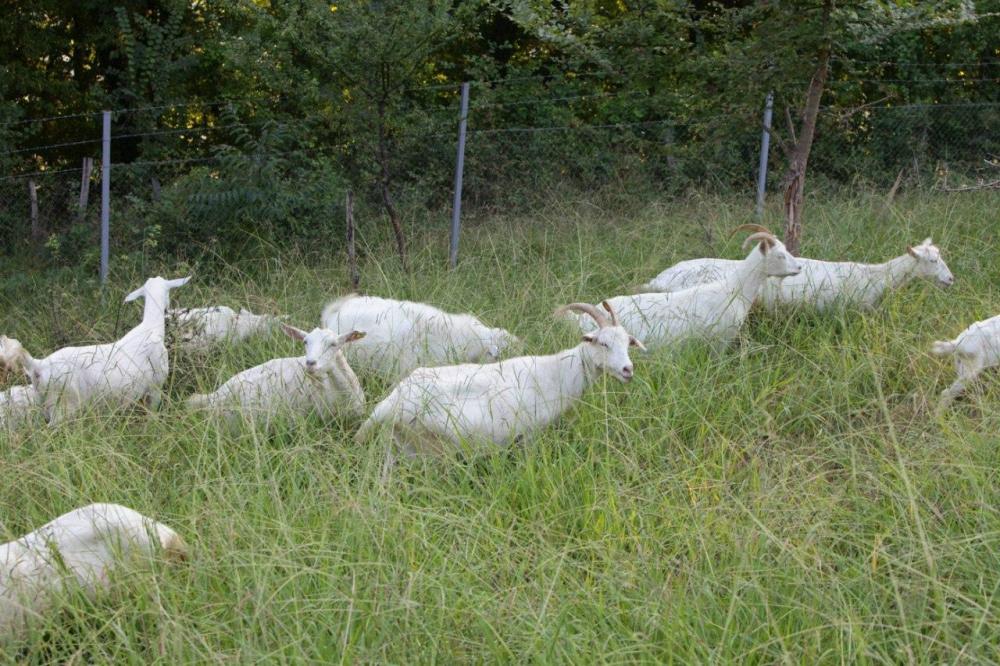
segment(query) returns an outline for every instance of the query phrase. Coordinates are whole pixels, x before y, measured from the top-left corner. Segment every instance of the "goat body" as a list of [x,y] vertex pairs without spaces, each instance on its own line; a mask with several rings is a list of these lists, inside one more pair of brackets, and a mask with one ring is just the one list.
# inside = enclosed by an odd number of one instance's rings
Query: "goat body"
[[[953,282],[953,277],[940,255],[940,251],[928,238],[922,244],[908,249],[907,253],[883,263],[869,264],[850,262],[834,262],[801,258],[797,259],[802,269],[800,273],[780,280],[770,279],[760,290],[758,298],[767,307],[772,309],[780,305],[807,305],[823,310],[842,304],[870,310],[876,306],[888,290],[898,288],[915,278],[933,278],[946,287]],[[726,259],[702,258],[679,262],[661,273],[643,287],[651,291],[672,292],[722,280],[733,273],[740,262]]]
[[340,332],[358,330],[367,332],[364,340],[351,346],[346,352],[353,367],[361,371],[370,371],[388,379],[398,379],[418,367],[438,366],[449,363],[499,359],[503,350],[516,339],[506,330],[488,327],[473,315],[448,313],[426,304],[367,296],[348,295],[329,304],[322,313],[322,326]]
[[[721,347],[729,343],[736,337],[752,306],[754,300],[769,275],[794,275],[798,270],[798,263],[776,239],[768,233],[745,259],[741,261],[720,280],[669,293],[647,293],[614,297],[608,300],[617,313],[622,325],[651,347],[674,344],[691,339],[708,340]],[[585,317],[578,317],[582,330],[589,330],[593,325]],[[756,240],[760,233],[747,240]]]
[[281,411],[305,414],[314,413],[325,419],[330,419],[339,414],[360,417],[364,412],[365,398],[361,385],[341,350],[346,343],[362,339],[365,334],[355,331],[341,336],[326,329],[316,329],[309,334],[289,326],[284,326],[286,332],[306,344],[306,356],[274,359],[239,373],[228,380],[213,393],[193,395],[188,401],[189,407],[217,409],[232,417],[238,414],[254,419],[268,419]]
[[[598,331],[585,336],[582,344],[552,355],[519,357],[489,364],[470,364],[416,369],[398,384],[388,396],[378,404],[356,435],[357,442],[364,442],[374,429],[382,425],[391,425],[393,438],[406,454],[441,453],[479,445],[505,446],[521,436],[528,436],[552,422],[576,401],[602,372],[607,372],[627,383],[632,377],[632,366],[628,356],[628,346],[642,346],[620,326],[598,320]],[[573,304],[574,309],[594,307],[582,304]]]
[[952,356],[958,377],[954,383],[942,392],[939,408],[946,407],[967,388],[968,384],[974,380],[984,369],[1000,365],[1000,315],[970,325],[952,341],[937,341],[932,346],[932,353],[939,356]]
[[265,332],[279,322],[279,318],[269,315],[259,315],[242,308],[237,312],[226,306],[214,306],[198,308],[172,309],[168,312],[167,317],[175,332],[175,338],[181,347],[191,350],[203,350],[214,344],[225,342],[242,342],[256,334]]
[[192,407],[215,407],[232,413],[234,409],[251,418],[268,417],[282,411],[305,413],[314,412],[324,419],[329,419],[340,413],[361,417],[364,407],[364,394],[355,375],[341,354],[343,365],[342,371],[316,375],[306,372],[305,357],[274,359],[239,373],[225,382],[214,393],[192,396],[187,403]]
[[0,638],[14,635],[24,628],[25,622],[43,615],[55,604],[60,593],[70,587],[79,587],[87,596],[93,596],[98,589],[107,587],[112,570],[130,556],[152,554],[161,549],[169,559],[184,559],[187,555],[187,548],[180,536],[170,528],[123,506],[112,504],[92,504],[67,513],[19,539],[0,546]]
[[55,424],[90,404],[124,404],[145,400],[154,407],[160,403],[161,388],[168,375],[168,355],[164,340],[165,316],[169,289],[185,284],[189,278],[168,281],[158,277],[147,280],[146,285],[127,296],[126,302],[141,297],[145,299],[143,320],[116,342],[96,345],[63,348],[38,361],[23,351],[23,364],[42,400],[45,415],[50,424]]

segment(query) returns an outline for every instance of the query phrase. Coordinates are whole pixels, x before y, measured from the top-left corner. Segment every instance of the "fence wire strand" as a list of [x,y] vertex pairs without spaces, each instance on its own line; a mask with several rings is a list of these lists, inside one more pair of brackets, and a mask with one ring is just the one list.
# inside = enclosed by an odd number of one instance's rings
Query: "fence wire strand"
[[[468,209],[528,205],[553,188],[569,186],[590,190],[613,184],[628,191],[632,182],[654,183],[668,192],[704,185],[749,190],[755,182],[761,131],[760,113],[733,115],[715,109],[687,110],[670,118],[671,108],[660,108],[646,92],[637,90],[580,91],[574,80],[608,75],[599,71],[575,75],[547,74],[473,83],[465,161],[463,200]],[[882,186],[904,171],[914,185],[954,191],[989,178],[989,160],[1000,154],[1000,101],[952,99],[939,102],[894,103],[882,100],[865,107],[822,107],[810,164],[810,177],[845,183],[861,178]],[[234,113],[240,121],[194,127],[172,127],[161,121],[148,128],[122,120],[130,114],[270,100],[265,96],[140,106],[112,111],[121,134],[112,133],[111,195],[114,216],[131,206],[152,206],[176,189],[181,201],[229,201],[226,182],[250,179],[257,168],[272,174],[292,167],[311,177],[317,169],[354,165],[367,157],[364,144],[350,141],[327,146],[290,149],[281,145],[228,146],[220,133],[203,142],[186,138],[237,129],[256,142],[255,124]],[[78,148],[101,143],[99,128],[92,138],[21,147],[15,144],[2,154],[9,173],[0,177],[0,236],[22,240],[27,229],[65,241],[92,236],[99,217],[101,166],[94,160],[87,206],[80,210],[82,168],[68,164],[81,158]],[[451,198],[459,117],[458,95],[407,98],[408,123],[393,130],[391,164],[396,186],[430,206]],[[999,79],[845,79],[834,84],[992,83]],[[775,122],[769,183],[773,189],[779,177],[784,122]],[[94,112],[21,120],[3,125],[65,121],[76,135],[75,119],[101,116]],[[424,86],[414,90],[430,92],[459,88],[458,83]],[[33,182],[38,216],[32,219],[29,182]],[[575,104],[624,100],[631,104]],[[303,160],[331,160],[321,166]]]

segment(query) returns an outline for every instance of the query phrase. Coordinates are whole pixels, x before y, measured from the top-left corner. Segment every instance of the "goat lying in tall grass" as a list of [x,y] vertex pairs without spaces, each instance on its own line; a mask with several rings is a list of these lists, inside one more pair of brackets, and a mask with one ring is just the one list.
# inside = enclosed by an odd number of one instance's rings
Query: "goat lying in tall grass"
[[226,306],[211,306],[213,307],[170,309],[167,314],[167,319],[174,333],[173,338],[181,348],[191,351],[202,351],[216,344],[242,342],[255,335],[265,333],[280,324],[285,317],[254,313],[243,308],[237,312]]
[[984,369],[1000,365],[1000,315],[971,324],[952,341],[935,341],[930,351],[937,356],[952,356],[958,377],[955,382],[942,392],[938,410],[948,407]]
[[255,420],[267,420],[280,412],[304,414],[315,413],[326,420],[341,414],[361,418],[364,412],[365,397],[357,377],[342,353],[344,346],[363,338],[366,333],[355,331],[339,335],[327,329],[318,328],[309,333],[283,323],[282,328],[290,337],[304,343],[305,356],[274,359],[236,374],[212,393],[192,395],[186,403],[192,408],[210,408],[221,412],[231,420],[239,416]]
[[[802,270],[796,275],[780,280],[770,280],[760,291],[759,298],[765,306],[772,309],[779,305],[808,306],[823,310],[839,305],[870,309],[875,307],[889,290],[899,288],[916,279],[933,280],[943,286],[950,286],[955,279],[941,256],[940,249],[928,238],[918,245],[909,247],[905,253],[884,263],[874,264],[823,261],[814,259],[797,258]],[[723,280],[736,270],[741,261],[713,258],[703,258],[679,262],[661,273],[640,289],[647,291],[674,292],[695,286]]]
[[[798,262],[773,235],[765,231],[756,231],[744,241],[744,248],[754,245],[750,253],[719,281],[700,285],[670,293],[647,293],[618,296],[608,299],[625,327],[639,337],[650,348],[674,344],[693,339],[709,341],[719,348],[729,344],[737,335],[746,318],[759,291],[769,277],[795,276],[800,270]],[[577,316],[578,322],[583,331],[591,330],[593,323],[586,318]],[[757,225],[744,225],[733,230],[754,229]]]
[[32,620],[42,617],[51,610],[64,590],[79,588],[89,597],[108,585],[112,572],[131,558],[148,557],[161,550],[168,560],[183,560],[189,555],[184,541],[174,530],[123,506],[112,504],[92,504],[69,512],[16,540],[0,546],[0,640],[18,635]]
[[6,360],[9,365],[24,368],[41,399],[45,418],[52,425],[64,420],[88,405],[99,404],[117,406],[143,400],[153,408],[160,404],[162,387],[168,375],[168,355],[165,343],[165,312],[169,304],[169,291],[188,282],[190,277],[170,280],[155,276],[126,297],[125,302],[145,298],[143,320],[116,342],[104,344],[63,348],[42,359],[34,359],[17,340],[8,338],[9,349]]
[[418,367],[438,366],[453,363],[498,360],[506,348],[516,342],[516,338],[504,329],[489,327],[470,314],[451,314],[427,304],[351,294],[328,304],[322,314],[322,326],[341,333],[360,329],[366,332],[364,340],[347,350],[348,359],[358,372],[371,372],[391,381],[405,376]]
[[528,437],[554,421],[580,398],[584,392],[597,378],[606,373],[626,383],[633,378],[633,366],[628,353],[629,347],[645,348],[619,324],[610,305],[603,303],[611,320],[590,304],[574,303],[557,310],[558,316],[573,310],[594,319],[596,330],[585,335],[577,346],[551,355],[517,357],[490,364],[467,364],[417,369],[399,383],[387,397],[378,404],[356,435],[356,441],[364,443],[378,427],[389,427],[395,444],[404,455],[411,456],[421,453],[441,453],[488,445],[503,447],[522,437]]

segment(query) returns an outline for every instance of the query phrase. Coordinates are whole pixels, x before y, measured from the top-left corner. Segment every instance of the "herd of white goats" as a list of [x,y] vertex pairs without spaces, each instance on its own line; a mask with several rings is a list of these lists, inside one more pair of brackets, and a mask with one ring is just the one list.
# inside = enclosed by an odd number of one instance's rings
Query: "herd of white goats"
[[[736,229],[751,232],[743,248],[754,246],[743,260],[699,259],[679,262],[647,283],[643,293],[611,297],[598,306],[577,302],[557,309],[556,315],[575,320],[584,333],[580,345],[549,355],[498,359],[518,340],[505,329],[490,328],[474,316],[450,314],[425,304],[349,295],[325,306],[321,326],[307,333],[274,317],[221,307],[169,310],[169,292],[189,280],[152,278],[124,300],[144,299],[143,320],[119,340],[107,344],[64,348],[37,360],[14,338],[0,337],[0,365],[27,375],[31,383],[0,394],[0,421],[10,428],[42,418],[50,424],[61,423],[83,409],[98,409],[143,401],[156,407],[168,372],[166,325],[171,320],[179,345],[202,350],[216,343],[232,343],[277,326],[304,344],[305,356],[274,359],[234,375],[214,392],[189,397],[187,406],[223,416],[231,426],[245,419],[268,420],[281,412],[362,418],[367,403],[355,370],[397,382],[387,397],[378,403],[355,435],[360,443],[382,430],[389,434],[387,470],[398,453],[409,456],[508,445],[555,421],[604,372],[626,383],[634,376],[629,350],[670,346],[692,339],[707,340],[722,348],[735,339],[753,304],[810,306],[822,310],[841,304],[873,308],[886,291],[922,277],[949,286],[954,278],[930,238],[883,264],[865,264],[796,258],[766,228],[746,224]],[[169,528],[122,506],[103,504],[76,509],[24,537],[0,547],[0,632],[10,633],[47,608],[68,580],[90,592],[106,583],[109,569],[124,553],[164,551],[175,558],[186,555],[184,541]],[[952,341],[933,343],[934,354],[954,356],[958,378],[942,395],[942,407],[954,399],[983,368],[1000,364],[1000,316],[972,325]]]

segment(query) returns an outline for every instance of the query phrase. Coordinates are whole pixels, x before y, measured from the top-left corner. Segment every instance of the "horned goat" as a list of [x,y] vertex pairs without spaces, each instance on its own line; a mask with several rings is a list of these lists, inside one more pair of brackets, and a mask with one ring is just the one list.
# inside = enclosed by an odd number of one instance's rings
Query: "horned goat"
[[[546,426],[567,410],[603,372],[627,383],[633,378],[633,365],[628,355],[629,346],[644,349],[643,345],[620,325],[611,306],[604,303],[611,320],[591,304],[575,303],[560,308],[556,313],[579,312],[594,319],[597,329],[585,335],[578,346],[547,356],[523,356],[488,364],[467,364],[416,369],[398,384],[387,397],[378,404],[356,435],[356,442],[363,443],[377,427],[389,426],[396,448],[407,457],[422,453],[442,453],[482,445],[505,446]],[[391,448],[387,464],[393,455]]]
[[1000,315],[971,324],[952,341],[935,341],[930,351],[937,356],[953,356],[958,379],[942,392],[939,410],[948,407],[984,369],[1000,365]]
[[161,550],[167,560],[185,560],[188,554],[187,547],[182,538],[172,529],[123,506],[112,504],[92,504],[66,513],[23,537],[0,546],[0,638],[12,638],[23,632],[29,622],[41,618],[57,604],[60,595],[64,590],[80,588],[89,598],[109,585],[111,573],[130,558],[148,558]]
[[267,332],[279,323],[284,317],[262,314],[256,314],[243,308],[237,312],[226,306],[215,306],[198,308],[172,309],[168,311],[167,318],[179,347],[192,351],[204,350],[215,344],[226,342],[242,342],[254,335]]
[[[950,286],[954,281],[954,277],[941,256],[940,249],[928,238],[918,245],[908,247],[905,254],[880,264],[868,264],[849,262],[835,262],[798,258],[802,271],[796,276],[781,280],[770,280],[760,292],[759,299],[767,307],[772,309],[779,305],[806,305],[823,310],[839,305],[870,309],[876,306],[888,290],[900,288],[914,279],[930,279],[943,286]],[[733,271],[740,262],[735,260],[704,258],[682,261],[667,269],[641,288],[645,291],[671,292],[723,279]]]
[[158,406],[161,398],[161,388],[168,375],[168,356],[164,340],[165,312],[169,303],[169,290],[187,284],[190,277],[171,280],[155,277],[147,280],[143,286],[127,295],[124,302],[131,302],[141,297],[145,299],[143,320],[117,341],[105,344],[63,348],[42,359],[35,359],[14,339],[7,340],[15,350],[9,362],[24,367],[41,399],[45,418],[51,424],[56,424],[88,405],[99,403],[119,405],[144,400],[152,407]]
[[[749,229],[755,231],[746,240],[743,247],[754,246],[748,255],[720,281],[697,286],[671,293],[648,293],[620,296],[609,299],[623,325],[644,341],[650,347],[672,344],[690,339],[704,339],[721,348],[736,337],[760,289],[769,277],[793,276],[800,271],[798,262],[773,235],[765,231],[757,231],[756,225],[743,225],[732,232]],[[583,317],[578,317],[581,328],[589,331],[592,327],[591,322]]]
[[308,333],[283,323],[282,328],[289,336],[304,343],[305,355],[301,357],[274,359],[236,374],[211,394],[195,394],[186,401],[190,408],[210,408],[223,412],[227,417],[245,416],[252,420],[267,419],[280,411],[306,414],[314,412],[327,419],[341,414],[359,418],[364,414],[365,397],[357,377],[345,358],[342,349],[349,343],[362,339],[366,334],[356,330],[341,335],[329,330],[318,328]]
[[505,329],[488,327],[473,315],[448,313],[427,304],[351,294],[327,304],[322,313],[322,326],[339,333],[363,329],[367,334],[364,340],[349,349],[346,355],[357,372],[371,372],[390,380],[399,379],[418,367],[437,366],[452,363],[490,361],[498,360],[505,349],[518,340]]

